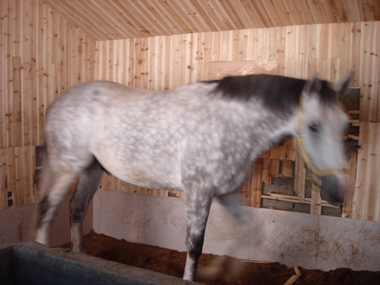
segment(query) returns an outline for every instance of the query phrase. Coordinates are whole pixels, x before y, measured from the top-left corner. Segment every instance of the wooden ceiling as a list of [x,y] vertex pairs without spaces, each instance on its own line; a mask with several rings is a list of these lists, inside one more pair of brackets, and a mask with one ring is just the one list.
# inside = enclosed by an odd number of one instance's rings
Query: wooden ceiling
[[55,12],[59,13],[81,29],[95,40],[108,40],[134,38],[150,36],[167,35],[197,32],[204,32],[254,28],[325,23],[353,22],[364,21],[380,21],[380,0],[41,0],[46,4],[50,5]]

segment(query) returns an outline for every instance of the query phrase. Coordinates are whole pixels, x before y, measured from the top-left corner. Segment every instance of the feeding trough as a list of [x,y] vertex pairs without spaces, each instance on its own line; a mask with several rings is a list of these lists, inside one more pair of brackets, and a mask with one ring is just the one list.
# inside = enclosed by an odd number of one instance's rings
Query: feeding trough
[[69,251],[58,248],[49,248],[42,245],[31,242],[24,243],[0,244],[0,279],[2,285],[15,284],[65,284],[69,285],[78,284],[136,284],[140,285],[147,284],[197,284],[188,281],[158,273],[97,258],[81,254],[73,253]]

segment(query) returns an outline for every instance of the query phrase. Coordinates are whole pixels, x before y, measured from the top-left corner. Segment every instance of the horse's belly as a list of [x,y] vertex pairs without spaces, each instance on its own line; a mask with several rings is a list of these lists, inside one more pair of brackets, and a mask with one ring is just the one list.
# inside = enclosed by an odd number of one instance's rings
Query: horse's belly
[[178,190],[182,190],[181,180],[179,166],[175,161],[168,160],[162,161],[151,161],[145,161],[131,162],[127,160],[124,161],[110,157],[103,158],[97,157],[98,160],[106,170],[120,179],[129,183],[143,187],[153,189],[169,190],[173,189]]

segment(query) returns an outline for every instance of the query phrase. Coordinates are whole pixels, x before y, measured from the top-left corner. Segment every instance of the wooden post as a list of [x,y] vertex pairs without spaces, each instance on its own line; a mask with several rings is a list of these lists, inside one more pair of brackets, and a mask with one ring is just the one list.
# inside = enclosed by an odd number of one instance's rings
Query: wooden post
[[254,163],[254,167],[252,179],[252,187],[254,187],[252,192],[251,193],[252,197],[251,198],[251,206],[253,207],[260,208],[261,206],[262,183],[263,160],[259,159]]
[[368,147],[369,141],[369,123],[360,123],[360,131],[359,142],[360,148],[358,154],[357,167],[356,178],[356,182],[354,195],[353,210],[353,218],[358,219],[363,219],[364,198],[367,181],[366,182],[367,164],[369,153]]
[[306,174],[306,170],[304,162],[302,158],[299,154],[296,154],[295,165],[295,181],[294,190],[297,194],[300,199],[303,200],[305,199]]
[[343,206],[343,211],[342,215],[343,217],[352,218],[353,214],[353,199],[355,195],[355,191],[356,171],[357,156],[357,152],[352,152],[348,163],[349,173],[349,183]]
[[317,185],[313,183],[312,186],[311,200],[310,211],[311,214],[315,214],[320,215],[322,211],[322,207],[321,203],[322,203],[320,192],[320,187]]

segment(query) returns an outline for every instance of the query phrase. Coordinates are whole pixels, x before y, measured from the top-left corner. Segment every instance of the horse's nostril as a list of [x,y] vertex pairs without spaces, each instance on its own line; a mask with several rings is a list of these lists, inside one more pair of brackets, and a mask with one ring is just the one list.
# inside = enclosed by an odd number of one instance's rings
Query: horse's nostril
[[344,196],[342,191],[341,190],[341,186],[338,179],[336,175],[328,175],[330,176],[326,176],[322,177],[321,194],[322,199],[327,201],[331,203],[343,203],[344,199]]
[[323,191],[321,191],[321,195],[322,199],[334,204],[343,203],[344,199],[343,196],[339,195],[338,193],[334,194],[335,193],[330,193]]

